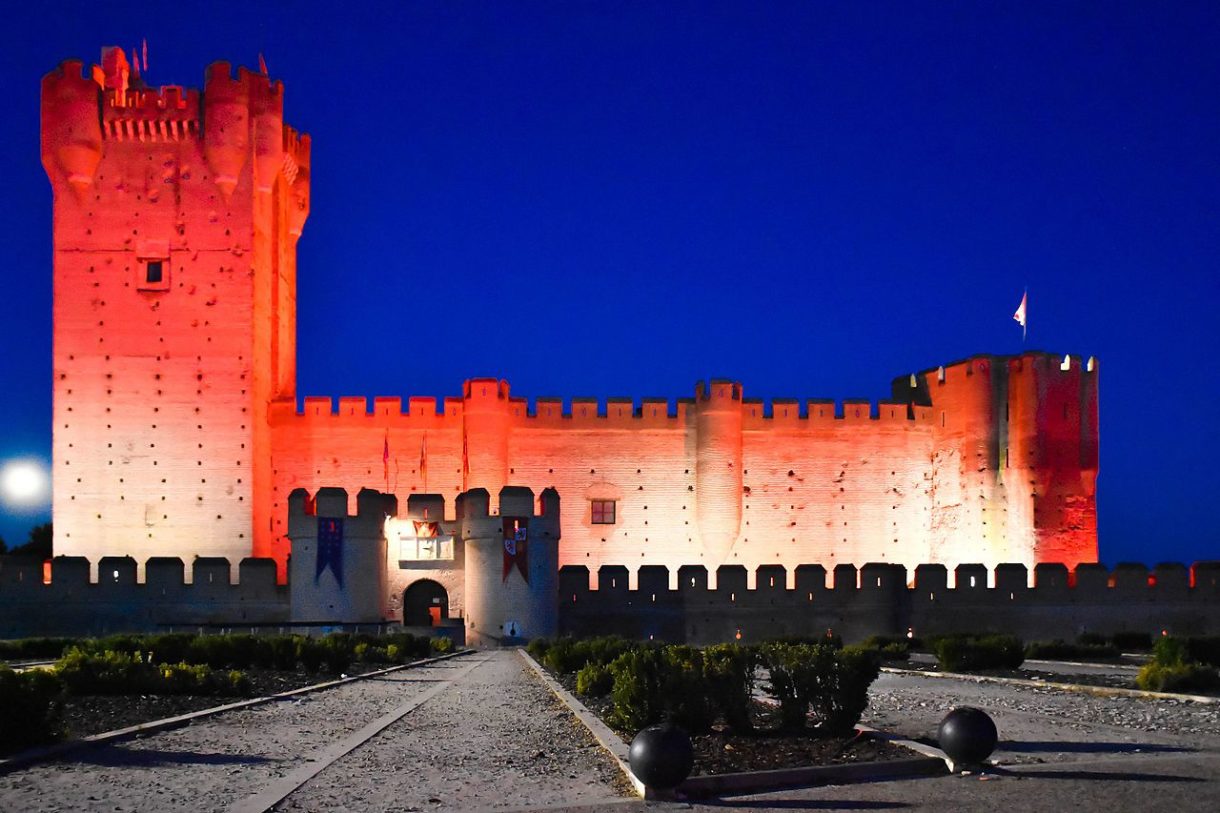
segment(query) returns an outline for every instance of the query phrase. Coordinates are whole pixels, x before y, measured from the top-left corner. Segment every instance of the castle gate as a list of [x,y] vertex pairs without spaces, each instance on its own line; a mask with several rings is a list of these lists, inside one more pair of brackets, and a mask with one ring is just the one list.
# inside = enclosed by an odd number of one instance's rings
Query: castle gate
[[435,626],[448,617],[448,594],[444,587],[437,582],[429,579],[422,579],[413,583],[405,590],[403,600],[403,622],[405,626]]

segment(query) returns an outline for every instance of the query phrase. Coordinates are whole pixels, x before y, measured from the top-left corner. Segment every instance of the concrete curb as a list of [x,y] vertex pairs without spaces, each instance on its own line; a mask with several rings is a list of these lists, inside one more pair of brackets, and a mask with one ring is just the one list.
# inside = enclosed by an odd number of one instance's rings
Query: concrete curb
[[[691,777],[682,783],[669,798],[698,798],[727,793],[736,794],[769,790],[802,785],[817,785],[871,781],[918,776],[945,775],[949,763],[945,754],[937,749],[893,736],[864,725],[856,725],[859,730],[869,732],[924,755],[908,759],[839,765],[811,766]],[[553,678],[522,648],[521,655],[540,678],[590,731],[600,744],[618,764],[620,769],[643,799],[656,798],[631,771],[628,760],[629,746],[612,730]]]
[[230,711],[244,709],[295,696],[327,689],[473,653],[474,649],[466,649],[438,657],[424,659],[363,674],[315,684],[284,692],[232,703],[159,720],[147,722],[78,739],[24,751],[0,761],[0,776],[36,763],[54,759],[77,750],[108,744],[189,725],[194,721]]
[[1220,697],[1160,692],[1114,687],[1107,687],[1015,678],[988,676],[936,671],[927,671],[889,667],[882,667],[882,672],[905,675],[964,680],[979,683],[990,683],[1039,688],[1048,688],[1094,695],[1100,697],[1129,697],[1147,699],[1161,699],[1194,702],[1205,704],[1220,704]]
[[583,723],[600,745],[616,763],[626,778],[641,798],[646,798],[645,786],[630,770],[628,759],[629,746],[597,716],[591,712],[560,684],[522,648],[517,651],[540,679],[573,714]]

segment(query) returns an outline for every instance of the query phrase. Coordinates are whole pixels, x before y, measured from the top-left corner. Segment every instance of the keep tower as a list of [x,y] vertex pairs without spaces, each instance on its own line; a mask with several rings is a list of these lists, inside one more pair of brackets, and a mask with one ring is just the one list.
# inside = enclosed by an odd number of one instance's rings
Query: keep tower
[[148,86],[122,49],[106,48],[99,66],[67,60],[42,80],[42,160],[53,190],[54,347],[53,502],[56,554],[87,556],[132,555],[139,563],[151,556],[271,556],[272,550],[270,487],[273,466],[268,410],[273,402],[295,400],[296,245],[309,210],[309,138],[282,124],[283,86],[265,75],[219,62],[208,67],[203,90]]

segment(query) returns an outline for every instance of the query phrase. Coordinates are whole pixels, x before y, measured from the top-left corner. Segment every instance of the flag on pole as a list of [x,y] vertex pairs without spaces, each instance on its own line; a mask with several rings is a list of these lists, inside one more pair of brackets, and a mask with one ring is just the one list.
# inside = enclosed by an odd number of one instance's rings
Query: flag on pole
[[383,449],[383,465],[384,477],[386,485],[386,493],[389,493],[389,480],[388,463],[390,455],[388,441],[388,428],[385,433]]
[[423,489],[426,494],[427,490],[427,458],[426,431],[421,440],[420,460],[419,469],[423,484]]
[[1026,291],[1023,295],[1021,302],[1013,317],[1022,327],[1022,332],[1023,340],[1025,339],[1027,326],[1027,304],[1028,292]]

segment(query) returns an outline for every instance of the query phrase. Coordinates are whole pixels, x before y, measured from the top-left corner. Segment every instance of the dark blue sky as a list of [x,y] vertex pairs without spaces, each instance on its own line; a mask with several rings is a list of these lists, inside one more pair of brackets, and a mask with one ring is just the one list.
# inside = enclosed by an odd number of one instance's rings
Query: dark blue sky
[[[1099,504],[1103,561],[1220,559],[1214,507],[1220,490],[1220,382],[1215,363],[1220,344],[1220,7],[1213,3],[424,3],[250,2],[219,6],[59,2],[6,8],[7,39],[0,60],[6,112],[0,134],[0,253],[8,303],[0,365],[0,458],[50,455],[50,191],[38,159],[38,79],[65,56],[97,61],[100,45],[149,43],[150,83],[201,85],[205,64],[218,58],[255,66],[259,51],[286,86],[286,119],[313,136],[313,209],[299,248],[299,394],[450,395],[471,375],[506,376],[517,395],[690,396],[697,377],[737,377],[753,397],[888,397],[890,378],[980,352],[1011,353],[1023,347],[1011,314],[1029,286],[1031,348],[1098,356],[1102,366]],[[17,543],[38,515],[5,511],[0,536]]]

